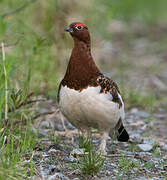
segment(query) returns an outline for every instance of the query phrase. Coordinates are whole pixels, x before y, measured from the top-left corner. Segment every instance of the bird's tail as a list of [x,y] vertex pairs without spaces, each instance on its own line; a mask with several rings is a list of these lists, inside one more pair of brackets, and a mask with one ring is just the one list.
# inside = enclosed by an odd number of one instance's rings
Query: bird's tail
[[129,139],[129,135],[125,128],[124,129],[123,123],[118,130],[118,136],[117,137],[118,141],[125,142],[127,142]]
[[[115,134],[117,138],[117,140],[123,142],[127,142],[129,139],[129,135],[125,128],[124,128],[121,118],[120,118],[115,128]],[[109,134],[110,137],[112,137],[113,133],[112,129]]]

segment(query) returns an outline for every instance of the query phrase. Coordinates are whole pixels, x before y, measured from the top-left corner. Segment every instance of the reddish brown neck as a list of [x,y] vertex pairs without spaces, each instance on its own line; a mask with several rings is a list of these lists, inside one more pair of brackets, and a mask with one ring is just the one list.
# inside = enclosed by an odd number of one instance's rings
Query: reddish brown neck
[[91,53],[90,45],[90,41],[86,43],[77,39],[74,38],[74,46],[67,69],[65,76],[62,82],[63,85],[67,85],[70,88],[78,90],[81,90],[92,84],[92,83],[96,81],[96,79],[100,74],[100,72],[92,58]]

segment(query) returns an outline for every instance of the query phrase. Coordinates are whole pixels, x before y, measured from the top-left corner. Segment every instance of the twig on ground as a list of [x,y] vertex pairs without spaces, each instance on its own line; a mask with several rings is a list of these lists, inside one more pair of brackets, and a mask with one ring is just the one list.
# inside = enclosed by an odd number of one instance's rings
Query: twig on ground
[[8,112],[12,112],[16,109],[19,109],[20,107],[25,105],[28,104],[32,103],[33,102],[27,100],[35,93],[31,92],[32,93],[28,94],[24,101],[20,103],[20,104],[15,107],[15,109],[9,109]]
[[55,111],[50,111],[42,113],[37,114],[33,119],[36,119],[42,116],[43,116],[56,113],[59,111],[57,110]]
[[[9,47],[14,46],[18,44],[20,40],[20,37],[16,42],[7,44],[4,44],[4,47]],[[0,47],[2,50],[2,44]]]
[[27,95],[26,99],[16,106],[15,109],[9,109],[8,112],[12,112],[17,109],[22,108],[20,107],[24,106],[28,104],[31,104],[37,102],[44,101],[47,99],[39,99],[31,100],[27,100],[34,94],[32,91],[31,93]]
[[31,102],[27,100],[35,93],[31,92],[31,93],[27,95],[26,99],[18,105],[17,104],[16,109],[19,109],[20,107],[25,105],[29,103],[27,102],[30,102],[29,105]]
[[[109,158],[112,157],[134,157],[134,155],[127,155],[115,154],[111,154],[109,155],[103,155],[101,156]],[[80,157],[84,156],[84,154],[89,154],[87,152],[83,154],[71,154],[73,157],[77,157],[76,156]]]
[[69,172],[68,175],[70,176],[77,173],[78,171],[79,173],[79,169],[75,169],[75,170]]
[[109,157],[107,158],[112,157],[134,157],[136,155],[128,155],[122,154],[124,155],[120,154],[112,154],[108,155],[102,155],[105,157]]
[[26,8],[32,3],[36,2],[38,0],[32,0],[28,1],[25,3],[20,7],[10,12],[5,13],[0,16],[2,19],[3,19],[9,16],[16,14],[20,12]]
[[5,122],[8,118],[8,89],[7,74],[5,62],[5,49],[3,41],[1,44],[2,52],[3,67],[4,71],[5,83]]
[[43,177],[41,177],[40,170],[39,170],[37,165],[35,165],[34,169],[34,173],[37,178],[37,179],[42,180],[43,180]]
[[18,109],[22,106],[33,103],[43,101],[45,101],[45,99],[34,99],[36,100],[32,100],[24,102],[20,105],[18,105],[20,106],[16,108]]

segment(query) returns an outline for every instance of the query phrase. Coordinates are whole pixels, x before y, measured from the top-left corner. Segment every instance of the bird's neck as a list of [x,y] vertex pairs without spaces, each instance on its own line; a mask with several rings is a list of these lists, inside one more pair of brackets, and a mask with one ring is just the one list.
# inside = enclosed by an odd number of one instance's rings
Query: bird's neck
[[90,85],[91,82],[95,81],[98,76],[99,76],[100,72],[95,63],[92,57],[91,52],[90,41],[88,44],[88,42],[86,43],[82,41],[74,40],[74,45],[67,69],[65,76],[62,82],[69,87],[77,90],[85,88]]

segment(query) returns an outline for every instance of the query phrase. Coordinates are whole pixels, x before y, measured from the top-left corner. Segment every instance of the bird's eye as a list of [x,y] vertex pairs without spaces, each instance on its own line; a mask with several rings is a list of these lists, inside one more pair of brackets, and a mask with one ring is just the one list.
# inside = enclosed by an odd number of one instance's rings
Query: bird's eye
[[76,26],[76,29],[80,30],[84,27],[81,26]]

